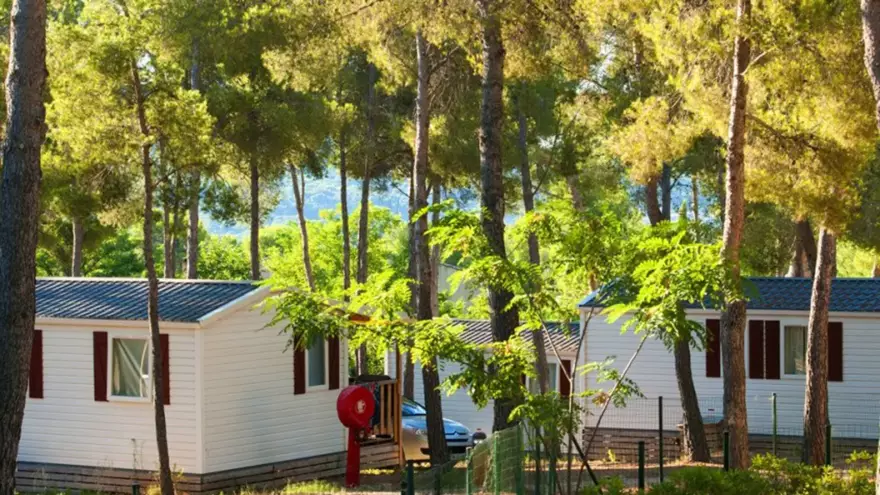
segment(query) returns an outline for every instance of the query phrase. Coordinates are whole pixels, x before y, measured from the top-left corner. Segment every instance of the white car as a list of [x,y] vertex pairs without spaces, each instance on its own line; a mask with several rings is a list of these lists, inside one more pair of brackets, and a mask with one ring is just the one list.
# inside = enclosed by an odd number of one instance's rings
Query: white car
[[[402,405],[402,438],[404,455],[406,460],[417,461],[429,460],[430,454],[427,437],[426,412],[423,406],[404,397]],[[469,429],[460,423],[444,418],[444,429],[449,453],[451,457],[462,457],[466,452],[467,448],[474,446],[474,439]]]

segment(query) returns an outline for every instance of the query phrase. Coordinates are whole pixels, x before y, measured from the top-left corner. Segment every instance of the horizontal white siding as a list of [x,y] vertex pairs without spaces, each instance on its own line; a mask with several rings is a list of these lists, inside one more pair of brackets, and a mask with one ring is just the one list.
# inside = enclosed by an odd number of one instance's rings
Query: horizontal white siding
[[[880,410],[880,361],[875,350],[880,346],[880,319],[834,315],[829,320],[843,322],[843,352],[844,382],[829,382],[829,411],[834,435],[877,438]],[[609,411],[601,426],[629,428],[658,428],[656,398],[663,395],[665,403],[664,428],[673,429],[680,419],[679,397],[672,354],[659,341],[648,339],[628,375],[639,387],[648,400],[635,399],[625,410]],[[772,431],[772,394],[777,393],[778,430],[780,434],[802,434],[805,377],[783,377],[778,380],[746,379],[749,430],[754,433],[768,433]],[[641,337],[628,332],[621,336],[620,330],[625,317],[610,325],[601,317],[595,317],[587,330],[587,362],[599,361],[608,356],[616,356],[615,367],[622,370],[637,347]],[[692,350],[692,366],[695,386],[704,416],[721,417],[723,413],[723,387],[721,378],[706,378],[705,373],[705,352]],[[787,325],[807,325],[808,314],[782,316],[751,311],[748,318],[758,320],[778,320],[783,328]],[[608,383],[596,385],[591,375],[590,385],[607,389],[614,385]],[[746,342],[746,372],[748,372],[748,342]],[[706,316],[694,316],[695,320],[705,322]],[[779,345],[784,349],[784,335]]]
[[[464,424],[473,432],[479,429],[487,433],[491,433],[493,424],[493,403],[491,399],[483,409],[478,408],[469,395],[467,389],[458,389],[451,396],[441,392],[443,417]],[[420,363],[415,363],[414,370],[414,393],[416,401],[423,404],[425,394]],[[460,372],[462,366],[458,363],[441,361],[439,365],[441,382],[453,374]],[[390,376],[394,376],[395,371],[395,354],[390,352],[386,354],[386,361],[385,373]],[[547,358],[551,362],[559,362],[556,358],[551,356]],[[568,358],[573,360],[573,356],[562,356]]]
[[[204,373],[203,377],[204,451],[205,472],[212,472],[344,451],[344,430],[336,415],[336,400],[340,391],[310,391],[301,395],[293,396],[293,350],[284,351],[287,340],[287,335],[279,335],[278,328],[263,328],[272,319],[258,310],[242,309],[212,323],[204,330]],[[341,386],[345,385],[348,375],[346,352],[343,345],[340,362]]]
[[[93,331],[108,331],[111,337],[116,331],[126,335],[150,335],[146,323],[143,328],[114,329],[110,327],[94,328],[47,325],[37,325],[43,332],[44,399],[27,399],[18,460],[25,462],[50,463],[115,468],[155,469],[158,463],[153,408],[152,403],[94,402],[93,353]],[[161,330],[169,335],[171,404],[165,407],[171,464],[177,469],[193,473],[197,463],[194,345],[193,330]]]

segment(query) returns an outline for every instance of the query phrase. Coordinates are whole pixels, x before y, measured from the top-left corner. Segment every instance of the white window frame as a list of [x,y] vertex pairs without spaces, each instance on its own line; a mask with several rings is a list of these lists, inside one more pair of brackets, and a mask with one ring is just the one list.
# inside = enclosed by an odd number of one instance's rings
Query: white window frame
[[780,377],[792,380],[806,380],[806,373],[802,374],[792,374],[786,373],[785,366],[786,336],[786,327],[804,327],[805,347],[805,352],[804,359],[806,365],[807,340],[809,336],[808,324],[808,320],[791,320],[780,321],[780,330],[782,334],[780,337],[780,368],[781,366]]
[[309,347],[306,347],[303,353],[304,357],[305,371],[305,377],[306,391],[314,391],[329,390],[329,344],[328,339],[322,337],[321,340],[323,342],[324,354],[324,384],[313,386],[309,385],[310,381],[309,364]]
[[[552,366],[556,367],[555,383],[550,384],[552,391],[558,392],[561,378],[560,376],[561,370],[561,366],[559,362],[554,360],[552,361],[548,361],[548,367]],[[537,379],[529,376],[528,375],[526,384],[527,390],[531,390],[532,385],[533,381]]]
[[[151,336],[142,334],[108,332],[107,359],[107,400],[114,402],[125,402],[132,403],[151,404],[153,399],[153,357]],[[134,397],[113,395],[112,391],[113,355],[113,340],[143,340],[147,342],[149,380],[148,385],[149,392],[147,397]]]

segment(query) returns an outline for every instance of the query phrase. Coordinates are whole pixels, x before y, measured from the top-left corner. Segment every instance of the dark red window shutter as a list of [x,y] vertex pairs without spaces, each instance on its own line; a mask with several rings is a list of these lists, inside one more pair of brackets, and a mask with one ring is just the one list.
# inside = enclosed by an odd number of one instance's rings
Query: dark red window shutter
[[339,389],[340,385],[340,342],[338,337],[330,337],[327,339],[328,351],[328,363],[329,371],[328,382],[330,390],[334,390]]
[[562,397],[566,397],[570,396],[571,392],[571,381],[569,377],[571,376],[571,360],[561,360],[561,368],[559,372],[559,393]]
[[828,322],[828,381],[843,382],[843,326],[841,322]]
[[29,378],[29,398],[44,398],[43,381],[43,339],[41,330],[34,330],[33,342],[31,356]]
[[108,365],[107,361],[108,357],[108,337],[107,332],[93,332],[93,361],[94,383],[94,400],[107,402],[107,376]]
[[293,356],[294,380],[294,395],[304,394],[306,390],[305,350],[300,346],[301,337],[295,337],[294,342]]
[[781,370],[780,353],[780,341],[781,337],[780,322],[767,320],[765,323],[765,378],[770,379],[780,379]]
[[160,334],[160,341],[162,361],[162,400],[164,405],[171,405],[170,378],[170,361],[169,334]]
[[751,379],[764,379],[764,321],[760,320],[749,320],[748,325],[748,377]]
[[707,333],[706,338],[707,342],[706,349],[706,377],[721,377],[721,363],[720,340],[720,320],[716,319],[708,319],[706,322],[706,329]]

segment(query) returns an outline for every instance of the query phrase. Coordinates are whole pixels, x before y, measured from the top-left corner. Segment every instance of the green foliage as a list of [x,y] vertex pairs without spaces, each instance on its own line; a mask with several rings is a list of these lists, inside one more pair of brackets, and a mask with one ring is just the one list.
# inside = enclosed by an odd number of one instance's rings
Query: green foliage
[[249,280],[250,273],[249,253],[239,239],[229,236],[214,236],[210,235],[200,241],[200,254],[198,262],[198,269],[200,277],[207,279],[220,280]]

